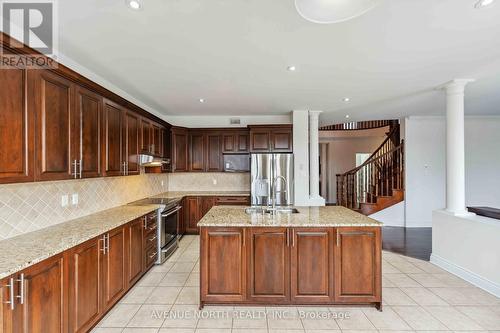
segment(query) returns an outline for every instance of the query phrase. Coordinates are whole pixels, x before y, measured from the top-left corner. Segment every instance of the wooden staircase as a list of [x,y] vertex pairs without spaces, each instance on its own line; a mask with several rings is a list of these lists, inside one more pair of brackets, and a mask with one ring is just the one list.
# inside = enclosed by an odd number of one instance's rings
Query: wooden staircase
[[367,160],[361,165],[343,174],[337,174],[337,204],[359,212],[365,215],[370,215],[384,209],[396,204],[404,200],[404,141],[401,141],[399,135],[399,126],[394,126],[388,134],[387,132],[387,137],[383,142]]

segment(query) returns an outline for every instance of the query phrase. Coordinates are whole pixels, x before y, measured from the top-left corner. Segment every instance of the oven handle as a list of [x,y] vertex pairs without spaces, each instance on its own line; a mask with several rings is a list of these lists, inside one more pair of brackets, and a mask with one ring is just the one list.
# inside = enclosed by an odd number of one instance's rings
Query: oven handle
[[161,214],[162,217],[167,217],[178,211],[182,208],[181,206],[177,206],[176,208],[164,214]]

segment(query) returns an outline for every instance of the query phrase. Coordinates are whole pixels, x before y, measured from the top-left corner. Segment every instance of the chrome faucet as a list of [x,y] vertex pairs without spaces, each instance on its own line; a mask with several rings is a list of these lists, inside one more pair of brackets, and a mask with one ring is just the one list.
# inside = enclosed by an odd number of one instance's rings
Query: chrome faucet
[[279,193],[285,193],[286,195],[287,191],[286,190],[276,191],[276,183],[279,179],[280,180],[285,184],[285,187],[287,183],[287,179],[283,176],[279,175],[281,176],[276,176],[273,180],[271,188],[271,193],[272,205],[271,214],[274,215],[276,214],[276,194]]

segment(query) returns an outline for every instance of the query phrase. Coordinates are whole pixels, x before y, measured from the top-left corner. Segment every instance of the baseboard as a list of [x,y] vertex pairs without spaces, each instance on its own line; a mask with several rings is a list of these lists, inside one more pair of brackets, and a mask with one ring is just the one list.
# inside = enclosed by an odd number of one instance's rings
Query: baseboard
[[461,278],[482,289],[492,294],[497,297],[500,297],[500,285],[481,276],[449,261],[433,253],[432,253],[430,258],[430,262],[443,269]]

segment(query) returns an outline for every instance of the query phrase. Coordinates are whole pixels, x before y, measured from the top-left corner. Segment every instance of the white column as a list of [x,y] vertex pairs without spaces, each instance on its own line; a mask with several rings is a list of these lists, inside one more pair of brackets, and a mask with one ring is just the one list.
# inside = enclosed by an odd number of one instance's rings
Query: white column
[[310,148],[309,146],[310,177],[309,175],[310,185],[309,187],[310,191],[310,197],[311,205],[316,205],[320,206],[325,204],[324,198],[320,197],[319,192],[319,115],[322,111],[309,111],[309,140]]
[[464,92],[466,84],[475,80],[470,79],[456,79],[442,86],[446,93],[446,210],[455,215],[467,215],[465,203],[465,175],[464,130]]
[[309,205],[309,151],[308,110],[294,110],[292,114],[293,124],[293,142],[294,164],[294,190],[295,196],[294,205],[301,206],[305,206]]

